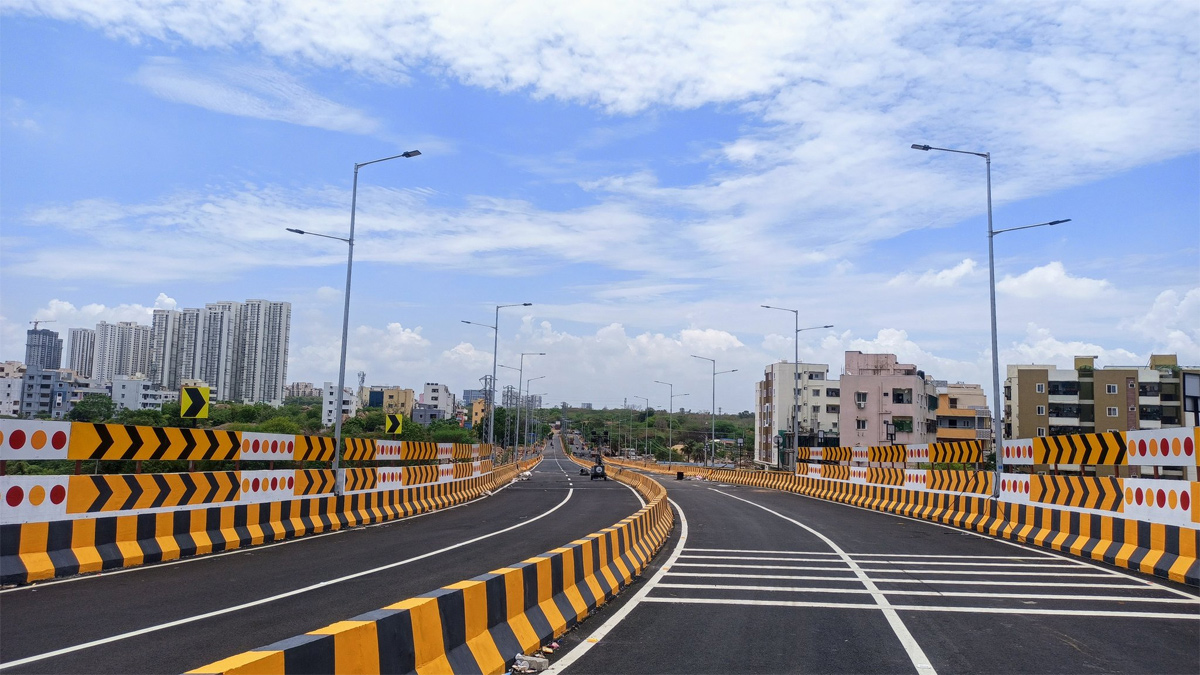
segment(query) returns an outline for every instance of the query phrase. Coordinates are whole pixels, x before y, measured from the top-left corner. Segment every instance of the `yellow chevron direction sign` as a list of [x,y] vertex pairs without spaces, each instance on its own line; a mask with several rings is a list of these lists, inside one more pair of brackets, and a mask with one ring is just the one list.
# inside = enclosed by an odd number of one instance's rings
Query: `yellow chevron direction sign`
[[398,414],[387,414],[385,421],[385,432],[391,434],[398,434],[402,433],[402,416]]
[[209,387],[183,387],[181,393],[181,418],[187,419],[208,418],[209,414]]

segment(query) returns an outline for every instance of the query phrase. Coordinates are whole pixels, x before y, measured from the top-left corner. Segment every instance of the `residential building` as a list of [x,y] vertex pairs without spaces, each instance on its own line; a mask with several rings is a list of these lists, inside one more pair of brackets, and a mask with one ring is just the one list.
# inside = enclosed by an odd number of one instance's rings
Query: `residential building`
[[375,386],[365,390],[367,400],[366,405],[370,407],[381,408],[385,414],[401,414],[411,419],[413,408],[416,402],[415,390],[392,386]]
[[315,387],[313,383],[309,382],[293,382],[285,387],[284,393],[285,397],[315,397],[321,395],[321,391]]
[[522,398],[526,410],[540,409],[542,406],[542,397],[539,395],[524,395]]
[[180,328],[182,313],[177,310],[155,309],[152,315],[150,353],[148,373],[150,382],[158,389],[178,390],[182,368],[179,362],[180,350]]
[[51,419],[62,420],[83,396],[89,393],[108,393],[102,388],[96,387],[90,382],[77,377],[75,373],[68,369],[28,369],[23,376],[20,411],[22,417],[31,418],[41,414],[48,415]]
[[[768,365],[764,372],[764,379],[756,384],[754,461],[760,465],[785,468],[794,466],[795,458],[791,451],[795,446],[793,429],[798,430],[801,446],[816,446],[839,435],[840,413],[840,383],[829,379],[827,364],[812,364],[784,361]],[[781,455],[779,451],[781,446],[785,452]]]
[[987,403],[987,398],[981,385],[975,384],[955,383],[938,386],[937,427],[936,442],[982,441],[985,455],[992,448],[991,415]]
[[343,388],[339,406],[336,384],[328,381],[323,384],[322,395],[323,400],[322,407],[322,421],[324,426],[330,427],[335,425],[336,419],[335,414],[340,410],[343,419],[355,416],[358,410],[358,399],[351,388]]
[[0,376],[0,416],[19,416],[21,411],[21,395],[23,388],[23,379],[24,370],[20,375]]
[[1027,438],[1056,435],[1194,426],[1194,417],[1185,415],[1185,375],[1200,373],[1197,369],[1178,367],[1176,355],[1152,355],[1145,366],[1109,366],[1095,368],[1095,356],[1076,356],[1073,369],[1062,369],[1046,364],[1008,365],[1005,383],[1004,438]]
[[200,341],[197,347],[198,363],[197,377],[206,381],[215,392],[216,399],[220,401],[240,400],[239,392],[241,363],[238,337],[241,330],[241,303],[229,301],[206,304],[202,313]]
[[136,410],[150,409],[161,410],[163,403],[179,400],[179,392],[175,390],[164,390],[157,388],[151,380],[144,376],[118,376],[113,378],[111,386],[111,397],[118,412],[125,409]]
[[26,367],[24,363],[19,361],[5,361],[0,363],[0,377],[11,377],[23,375],[26,370]]
[[486,423],[488,416],[487,402],[485,398],[474,398],[468,407],[467,428],[473,428],[478,425]]
[[91,379],[101,385],[107,385],[116,376],[142,374],[149,372],[149,359],[151,335],[151,327],[133,322],[120,322],[113,324],[102,321],[96,325],[92,375]]
[[857,351],[846,351],[845,356],[845,369],[840,381],[840,444],[844,446],[874,446],[892,444],[914,444],[936,442],[938,397],[936,383],[914,365],[898,363],[895,354],[867,354]]
[[586,410],[592,410],[593,408],[593,403],[584,402],[580,404],[579,408]]
[[424,388],[424,392],[421,397],[421,403],[434,406],[443,412],[443,417],[450,417],[454,415],[457,404],[455,395],[451,392],[448,386],[436,383],[425,383]]
[[425,403],[417,403],[414,407],[411,418],[413,422],[422,426],[428,426],[433,420],[446,419],[448,416],[444,410],[434,405]]
[[68,368],[74,371],[80,378],[91,379],[93,375],[93,369],[96,333],[94,329],[82,328],[71,328],[69,332],[68,363]]
[[27,331],[26,351],[25,362],[28,368],[47,369],[61,369],[61,359],[63,348],[63,344],[56,331],[35,328]]
[[240,334],[237,339],[240,350],[236,375],[236,397],[246,403],[266,402],[276,406],[281,405],[284,395],[290,334],[290,302],[278,302],[251,298],[242,305],[241,312]]
[[487,394],[488,393],[486,389],[467,389],[469,390],[464,390],[461,403],[469,409],[475,400],[482,399],[486,400]]

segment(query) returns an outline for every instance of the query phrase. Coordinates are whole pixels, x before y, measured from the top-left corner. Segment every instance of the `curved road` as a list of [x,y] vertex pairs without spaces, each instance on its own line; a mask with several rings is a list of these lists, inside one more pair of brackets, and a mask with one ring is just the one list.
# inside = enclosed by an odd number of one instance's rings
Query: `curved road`
[[641,507],[633,490],[613,481],[594,482],[578,475],[578,467],[565,458],[554,444],[528,481],[521,481],[474,502],[412,518],[181,561],[33,585],[0,592],[0,672],[139,673],[183,672],[231,655],[279,641],[530,557],[609,526]]
[[551,673],[900,673],[1200,673],[1200,601],[1196,589],[1086,561],[930,523],[778,491],[707,482],[662,480],[680,515],[674,534],[640,583],[563,640],[568,649],[553,656]]

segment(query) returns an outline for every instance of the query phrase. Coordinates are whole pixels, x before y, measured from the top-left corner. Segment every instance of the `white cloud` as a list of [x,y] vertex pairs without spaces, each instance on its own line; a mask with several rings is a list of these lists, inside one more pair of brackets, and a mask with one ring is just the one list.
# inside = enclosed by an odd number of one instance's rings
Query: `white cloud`
[[379,122],[356,110],[332,102],[304,87],[291,76],[275,68],[238,65],[221,65],[205,70],[171,57],[153,57],[140,67],[132,80],[167,101],[196,106],[221,113],[289,123],[357,134],[372,134],[380,128]]
[[1124,321],[1120,326],[1123,330],[1130,330],[1151,344],[1155,353],[1176,353],[1181,364],[1200,365],[1200,288],[1192,288],[1181,294],[1174,290],[1166,290],[1158,295],[1148,311],[1142,316]]
[[[1029,324],[1023,341],[1000,350],[1001,364],[1046,364],[1066,368],[1073,366],[1073,356],[1097,356],[1097,366],[1116,365],[1144,365],[1149,354],[1139,354],[1123,348],[1107,348],[1101,345],[1082,340],[1063,341],[1053,336],[1050,331],[1035,324]],[[1005,378],[1005,373],[1001,371],[1001,378]]]
[[972,275],[977,266],[975,260],[967,258],[954,267],[941,270],[929,270],[918,276],[908,273],[903,273],[892,278],[887,283],[894,286],[912,286],[928,288],[945,288],[954,286],[965,277]]
[[1106,280],[1072,276],[1066,270],[1062,262],[1055,261],[1043,266],[1034,268],[1018,276],[1007,276],[996,282],[996,291],[1021,298],[1049,298],[1056,297],[1075,300],[1094,299],[1107,294],[1112,288],[1111,284]]

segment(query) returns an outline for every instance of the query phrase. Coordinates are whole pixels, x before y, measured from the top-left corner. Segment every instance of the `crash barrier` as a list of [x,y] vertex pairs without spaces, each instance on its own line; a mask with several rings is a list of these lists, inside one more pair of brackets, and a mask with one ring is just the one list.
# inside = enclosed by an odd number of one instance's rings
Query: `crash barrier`
[[[48,479],[92,480],[92,500],[72,505],[69,495],[54,507],[70,509],[89,503],[95,510],[69,514],[66,518],[29,522],[0,524],[0,584],[22,584],[40,580],[172,560],[406,517],[474,499],[513,478],[519,466],[506,465],[477,477],[404,487],[395,482],[376,485],[377,489],[332,495],[333,471],[314,470],[111,476],[6,476],[10,495],[19,488],[34,510],[66,491],[60,482],[48,490],[41,484]],[[160,507],[129,515],[126,508],[115,515],[104,510],[115,493],[124,506],[137,506],[147,495],[139,491],[149,484],[165,484],[169,491],[184,484],[184,493],[199,482],[225,493],[249,487],[242,503],[224,506]],[[249,478],[251,474],[286,474],[288,486],[283,488],[283,476]],[[350,468],[348,484],[363,484]],[[537,462],[536,458],[521,464],[525,469]]]
[[635,487],[648,501],[646,506],[613,526],[524,561],[308,633],[194,669],[192,674],[310,673],[504,673],[517,654],[532,654],[542,645],[566,632],[632,582],[666,541],[674,522],[664,487],[648,477],[617,469],[612,477]]

